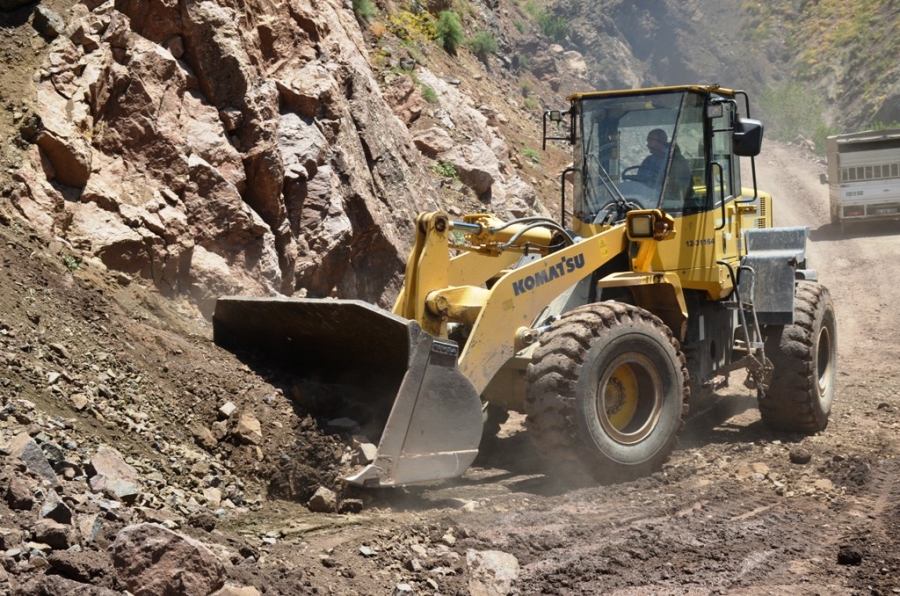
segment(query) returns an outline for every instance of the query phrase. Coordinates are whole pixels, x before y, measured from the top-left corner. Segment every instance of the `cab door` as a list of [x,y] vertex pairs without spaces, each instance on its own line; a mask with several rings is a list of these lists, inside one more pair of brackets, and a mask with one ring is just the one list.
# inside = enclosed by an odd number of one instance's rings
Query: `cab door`
[[686,106],[679,123],[678,135],[683,143],[692,138],[691,147],[697,147],[692,168],[695,183],[693,196],[689,197],[680,208],[668,210],[676,219],[674,242],[661,242],[653,267],[666,271],[677,272],[683,288],[706,291],[710,299],[720,299],[730,294],[733,285],[728,267],[717,263],[722,260],[736,267],[739,257],[739,225],[737,205],[741,195],[740,160],[733,152],[733,135],[737,114],[735,102],[721,97],[695,106]]
[[723,115],[719,118],[712,119],[712,140],[711,145],[712,153],[710,165],[714,195],[713,208],[715,223],[713,234],[715,245],[715,261],[725,261],[736,267],[740,257],[740,235],[741,225],[738,207],[742,194],[740,158],[734,154],[733,145],[734,124],[738,117],[736,104],[732,101],[727,101],[720,104],[723,109]]

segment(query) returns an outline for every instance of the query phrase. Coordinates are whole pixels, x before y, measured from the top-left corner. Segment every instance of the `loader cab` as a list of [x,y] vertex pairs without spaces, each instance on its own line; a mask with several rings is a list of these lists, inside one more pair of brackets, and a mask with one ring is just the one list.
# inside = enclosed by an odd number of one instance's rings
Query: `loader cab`
[[755,121],[740,118],[734,92],[716,87],[692,86],[576,94],[569,98],[572,107],[566,112],[548,112],[544,121],[563,121],[562,114],[569,116],[568,140],[574,144],[573,178],[574,192],[571,228],[582,236],[592,236],[598,229],[620,221],[628,209],[660,208],[677,217],[713,211],[741,196],[740,155],[758,155],[762,126]]
[[[731,293],[733,269],[745,251],[743,232],[764,210],[755,187],[755,168],[752,158],[761,151],[762,123],[739,116],[750,112],[747,94],[714,86],[683,86],[646,89],[583,93],[570,96],[570,110],[545,115],[545,123],[558,121],[559,130],[568,123],[567,135],[544,137],[569,141],[574,147],[573,164],[569,169],[574,189],[570,221],[562,222],[579,236],[589,238],[623,221],[628,211],[643,209],[661,209],[674,219],[675,241],[661,242],[649,267],[652,271],[677,273],[684,289],[704,292],[708,299],[718,300]],[[741,156],[750,157],[751,189],[742,188]],[[564,182],[562,213],[566,211]]]

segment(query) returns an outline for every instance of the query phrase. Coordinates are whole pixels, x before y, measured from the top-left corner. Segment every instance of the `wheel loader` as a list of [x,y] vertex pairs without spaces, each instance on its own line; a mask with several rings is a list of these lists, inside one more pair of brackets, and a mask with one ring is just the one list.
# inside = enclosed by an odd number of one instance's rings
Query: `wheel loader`
[[[538,452],[555,472],[568,471],[612,483],[658,471],[671,453],[684,422],[690,393],[719,386],[738,368],[747,372],[745,384],[757,395],[761,418],[770,428],[793,433],[815,433],[826,428],[834,394],[837,340],[835,312],[830,296],[806,261],[806,227],[772,227],[772,196],[757,190],[754,157],[760,153],[764,125],[750,117],[748,94],[711,84],[578,93],[568,97],[568,109],[545,111],[543,141],[566,142],[574,148],[572,165],[561,173],[561,220],[533,216],[506,222],[484,212],[452,218],[444,211],[420,214],[402,288],[391,311],[358,300],[232,297],[218,299],[213,320],[215,342],[229,349],[270,359],[313,380],[313,387],[339,387],[325,400],[353,397],[352,415],[378,447],[374,459],[343,479],[352,485],[381,487],[461,476],[475,459],[489,413],[522,412]],[[655,142],[656,171],[646,163],[651,136]]]

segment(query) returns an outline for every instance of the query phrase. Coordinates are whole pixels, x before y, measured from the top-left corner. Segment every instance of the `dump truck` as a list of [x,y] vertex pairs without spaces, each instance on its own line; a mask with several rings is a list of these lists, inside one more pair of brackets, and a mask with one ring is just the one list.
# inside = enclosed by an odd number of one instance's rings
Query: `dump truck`
[[485,212],[453,218],[445,212],[420,213],[401,291],[391,310],[354,299],[221,297],[213,316],[214,340],[226,348],[272,361],[313,379],[317,387],[347,388],[330,394],[339,401],[353,394],[353,412],[367,436],[379,438],[374,459],[343,478],[352,485],[382,487],[460,477],[476,458],[486,422],[497,412],[519,411],[540,456],[553,472],[570,472],[605,483],[631,479],[659,470],[672,451],[685,421],[690,393],[720,387],[733,371],[746,370],[745,385],[757,395],[761,419],[771,428],[792,433],[815,433],[826,428],[834,396],[837,341],[835,312],[829,293],[807,261],[807,227],[772,227],[773,197],[757,189],[754,157],[760,153],[764,125],[750,117],[748,94],[712,84],[576,93],[568,98],[568,108],[543,113],[543,142],[568,143],[573,149],[573,164],[560,174],[560,218],[534,216],[505,221]]
[[832,224],[838,225],[843,233],[847,224],[890,219],[900,219],[900,129],[863,131],[831,136],[826,139],[827,175],[821,178],[829,187],[830,219]]

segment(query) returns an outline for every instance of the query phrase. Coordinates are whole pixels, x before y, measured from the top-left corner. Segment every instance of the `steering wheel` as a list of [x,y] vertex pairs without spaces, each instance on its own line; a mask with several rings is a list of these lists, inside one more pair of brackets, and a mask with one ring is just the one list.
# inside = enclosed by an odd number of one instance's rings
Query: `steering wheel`
[[643,184],[647,184],[647,180],[646,176],[643,176],[636,173],[629,174],[631,171],[640,169],[640,166],[631,166],[622,171],[621,176],[623,180],[638,182]]
[[[610,201],[605,204],[597,211],[597,215],[594,219],[594,223],[599,223],[604,220],[608,219],[610,213],[615,212],[617,216],[615,221],[619,221],[619,216],[624,214],[624,212],[632,210],[640,210],[644,208],[641,205],[633,201],[626,200],[624,210],[621,204],[615,201]],[[600,214],[606,214],[603,218],[599,218]]]

